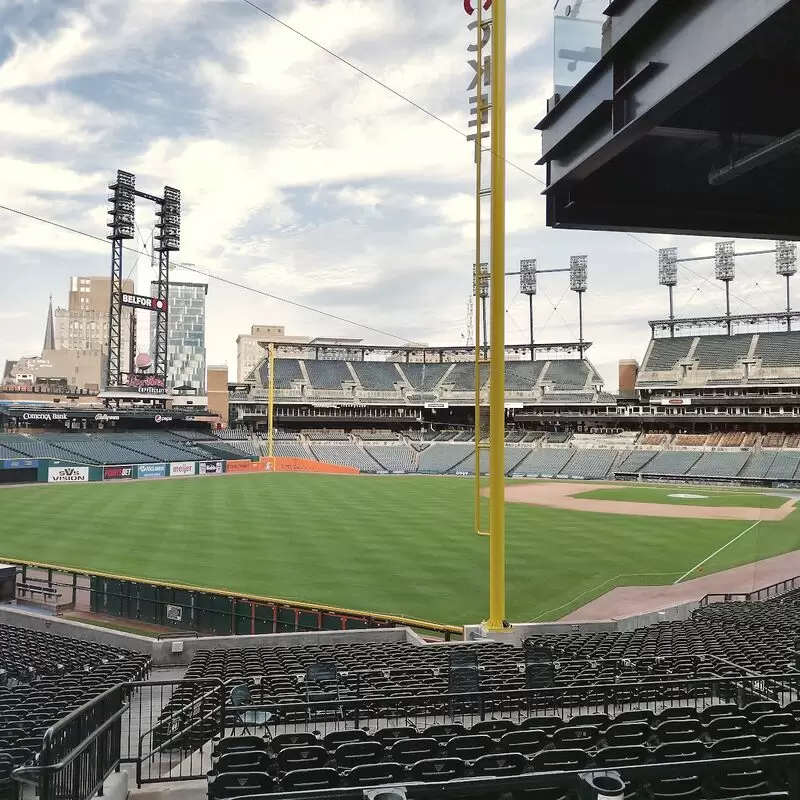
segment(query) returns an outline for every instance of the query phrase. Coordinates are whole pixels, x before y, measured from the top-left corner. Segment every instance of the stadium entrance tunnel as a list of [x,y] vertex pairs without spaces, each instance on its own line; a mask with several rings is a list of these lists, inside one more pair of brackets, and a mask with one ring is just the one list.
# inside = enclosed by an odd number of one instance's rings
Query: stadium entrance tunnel
[[669,0],[614,0],[601,15],[563,2],[556,4],[556,87],[546,115],[537,126],[542,132],[542,164],[547,164],[547,224],[553,227],[796,240],[800,235],[796,187],[800,166],[800,107],[789,101],[786,89],[800,80],[800,60],[796,45],[800,24],[800,5],[792,0],[713,0],[684,4]]

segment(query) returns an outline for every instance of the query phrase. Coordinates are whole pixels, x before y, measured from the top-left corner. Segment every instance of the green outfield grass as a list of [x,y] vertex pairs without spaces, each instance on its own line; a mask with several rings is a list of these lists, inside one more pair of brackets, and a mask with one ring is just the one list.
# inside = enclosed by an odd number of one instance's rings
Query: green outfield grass
[[[672,486],[668,487],[648,486],[624,486],[619,488],[602,488],[576,494],[576,498],[613,501],[713,507],[746,507],[772,509],[782,507],[790,499],[784,496],[740,490],[736,491],[722,490],[709,487],[690,487]],[[703,495],[703,498],[687,498],[674,495],[689,494]]]
[[[488,540],[472,533],[472,481],[455,478],[416,476],[391,477],[276,474],[121,483],[5,488],[0,491],[0,559],[20,559],[292,599],[454,623],[476,622],[487,615]],[[507,505],[508,615],[509,620],[555,619],[619,584],[669,584],[752,523],[589,514],[517,504]],[[704,566],[707,573],[800,548],[800,526],[797,513],[779,523],[763,523]]]

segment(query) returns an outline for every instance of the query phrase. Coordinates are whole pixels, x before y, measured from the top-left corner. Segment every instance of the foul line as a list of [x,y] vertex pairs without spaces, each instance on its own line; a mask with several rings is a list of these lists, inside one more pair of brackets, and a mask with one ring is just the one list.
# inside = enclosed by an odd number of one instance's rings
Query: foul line
[[672,584],[676,585],[696,570],[746,534],[761,524],[761,520],[759,520],[722,546],[715,551],[688,571]]
[[528,624],[535,623],[543,617],[572,605],[585,596],[598,591],[610,583],[617,581],[623,578],[642,577],[658,577],[671,576],[678,573],[674,572],[666,572],[662,573],[634,573],[620,574],[605,581],[597,586],[583,592],[575,597],[571,600],[559,606],[548,610],[523,624]]

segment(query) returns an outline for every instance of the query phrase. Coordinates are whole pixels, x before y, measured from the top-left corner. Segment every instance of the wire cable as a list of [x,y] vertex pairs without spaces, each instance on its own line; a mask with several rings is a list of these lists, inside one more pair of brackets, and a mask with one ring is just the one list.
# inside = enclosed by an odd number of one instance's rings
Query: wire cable
[[[247,5],[313,46],[320,50],[412,107],[466,139],[468,135],[432,111],[386,83],[306,34],[286,22],[256,3],[252,0],[241,0]],[[540,178],[507,158],[501,159],[510,167],[531,178],[542,186],[546,186],[545,182]],[[635,234],[627,232],[622,233],[653,251],[658,252],[657,248]],[[481,147],[481,150],[492,155],[497,155],[492,148]],[[687,271],[693,272],[689,267]]]
[[[467,139],[467,134],[438,115],[415,101],[355,64],[301,31],[287,23],[251,0],[241,0],[247,5],[320,50],[406,103],[410,105],[433,120],[443,125],[463,138]],[[543,185],[543,181],[535,175],[507,158],[501,159],[509,166]],[[481,147],[482,151],[496,156],[491,148]]]
[[[255,287],[202,270],[194,266],[175,263],[174,267],[198,274],[230,286],[248,291],[288,305],[326,317],[374,333],[409,344],[414,344],[413,340],[330,312],[259,289]],[[52,220],[34,215],[12,207],[0,205],[1,210],[78,235],[107,245],[109,241],[104,238]],[[123,246],[124,250],[140,256],[148,254],[133,247]]]

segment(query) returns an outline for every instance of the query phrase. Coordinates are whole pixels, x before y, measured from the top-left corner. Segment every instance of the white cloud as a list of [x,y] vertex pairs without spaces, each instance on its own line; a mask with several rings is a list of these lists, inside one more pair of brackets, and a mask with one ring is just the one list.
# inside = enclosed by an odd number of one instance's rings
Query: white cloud
[[[181,188],[183,199],[183,248],[176,259],[273,294],[297,300],[408,338],[444,344],[462,341],[470,289],[474,219],[472,147],[457,132],[467,130],[468,22],[460,4],[414,0],[289,0],[265,5],[288,23],[436,114],[445,126],[241,2],[204,0],[83,0],[81,10],[56,14],[48,30],[22,23],[9,32],[13,48],[0,67],[0,202],[64,222],[101,237],[106,236],[106,185],[118,167],[135,170],[139,188],[157,193],[165,183]],[[596,343],[589,353],[613,386],[616,358],[643,354],[648,334],[646,319],[664,314],[665,298],[655,285],[656,253],[625,236],[546,230],[541,183],[513,167],[508,167],[508,269],[521,257],[537,257],[542,265],[563,266],[575,251],[590,255],[590,291],[586,299],[586,336]],[[47,295],[64,296],[67,275],[107,269],[108,245],[0,212],[1,270],[17,275],[0,301],[0,322],[7,332],[16,308],[34,309],[28,317],[14,318],[13,348],[33,352],[40,344]],[[509,8],[509,96],[507,159],[542,180],[536,125],[550,93],[551,5],[538,1]],[[234,363],[235,336],[255,323],[283,324],[298,333],[379,338],[378,334],[209,280],[209,359]],[[573,297],[556,275],[537,300],[536,315],[543,339],[572,338],[578,329]],[[759,262],[737,281],[736,292],[755,303],[780,294],[780,287]],[[720,304],[719,287],[685,273],[677,300],[692,310]],[[509,339],[527,338],[527,306],[508,279]],[[676,243],[687,256],[712,244],[685,237],[641,236],[655,248]],[[152,227],[152,210],[142,201],[136,215],[143,231]],[[14,2],[13,11],[32,14],[53,5]]]

